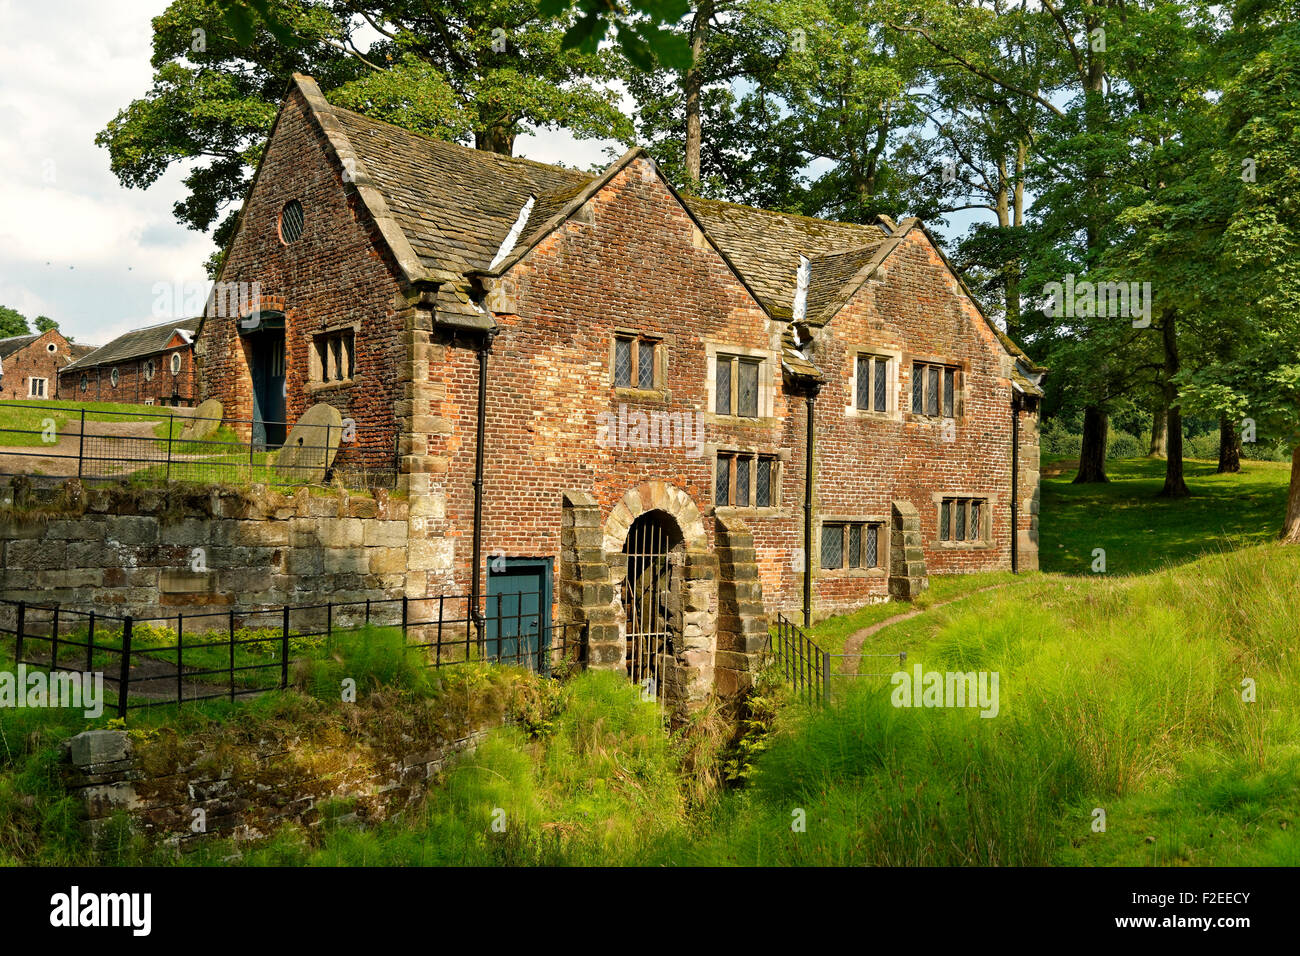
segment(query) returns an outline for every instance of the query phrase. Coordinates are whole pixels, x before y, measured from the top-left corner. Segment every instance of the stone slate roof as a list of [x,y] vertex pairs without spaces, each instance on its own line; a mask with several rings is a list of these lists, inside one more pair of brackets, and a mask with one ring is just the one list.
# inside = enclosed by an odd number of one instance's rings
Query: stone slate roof
[[[409,280],[438,282],[436,310],[441,320],[468,327],[489,328],[493,321],[470,296],[470,275],[503,272],[626,164],[645,152],[634,148],[598,176],[515,157],[508,157],[425,137],[329,104],[312,78],[297,73],[293,78],[341,164],[354,169],[356,189]],[[701,198],[680,196],[690,213],[770,316],[781,321],[792,319],[796,279],[802,256],[810,259],[811,272],[804,322],[816,327],[829,321],[856,288],[912,228],[924,228],[913,218],[896,225],[885,216],[873,225],[829,221]],[[805,375],[816,369],[798,352],[791,329],[786,329],[784,359],[791,369]],[[492,263],[530,198],[534,205],[510,252],[493,268]],[[1008,353],[1031,364],[1023,352],[985,316]]]
[[182,331],[192,334],[198,329],[200,319],[194,318],[160,324],[128,332],[70,364],[62,371],[79,370],[119,363],[165,351],[175,332]]
[[[427,266],[461,273],[487,269],[530,195],[543,197],[568,191],[575,193],[594,178],[586,174],[515,157],[507,157],[451,143],[433,140],[334,106],[332,110],[418,256]],[[529,221],[543,222],[535,208]]]
[[[850,250],[877,249],[887,236],[879,226],[836,222],[791,214],[774,212],[736,204],[694,197],[684,197],[687,205],[701,222],[709,236],[728,257],[758,296],[762,304],[775,318],[791,318],[797,273],[801,254],[812,259]],[[821,278],[814,266],[806,315],[811,319],[814,314],[812,302],[824,300],[840,290],[844,281],[835,282],[838,273],[824,269]]]
[[0,359],[7,358],[13,354],[29,345],[38,339],[42,333],[38,333],[9,337],[0,339]]

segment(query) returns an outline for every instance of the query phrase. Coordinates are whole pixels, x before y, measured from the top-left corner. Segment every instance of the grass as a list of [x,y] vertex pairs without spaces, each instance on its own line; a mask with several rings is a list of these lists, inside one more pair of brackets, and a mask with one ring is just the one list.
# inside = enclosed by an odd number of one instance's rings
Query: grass
[[[56,435],[62,435],[69,422],[79,423],[81,409],[87,412],[87,431],[93,423],[112,422],[156,422],[153,430],[156,437],[167,439],[167,418],[172,414],[168,408],[151,409],[137,404],[80,402],[50,400],[19,406],[0,403],[0,446],[38,446],[44,444],[42,434],[47,418],[54,421]],[[184,424],[178,416],[176,427],[176,434]]]
[[1185,476],[1193,497],[1173,500],[1156,497],[1164,482],[1165,461],[1150,459],[1128,459],[1107,461],[1108,484],[1071,484],[1076,471],[1062,459],[1044,460],[1040,532],[1040,569],[1071,574],[1091,573],[1097,547],[1104,550],[1107,575],[1148,573],[1169,562],[1183,562],[1214,551],[1231,550],[1276,539],[1285,510],[1290,463],[1243,461],[1240,474],[1214,474],[1217,463],[1190,460],[1184,462]]
[[[454,764],[419,807],[381,825],[358,826],[343,807],[315,828],[287,827],[263,843],[243,847],[238,862],[257,865],[1300,865],[1300,603],[1300,550],[1272,542],[1285,499],[1286,467],[1248,461],[1239,475],[1214,476],[1212,465],[1189,463],[1190,500],[1157,502],[1162,462],[1112,461],[1107,486],[1072,486],[1070,473],[1044,481],[1042,574],[1013,577],[1005,573],[933,578],[916,615],[876,631],[861,648],[868,653],[908,652],[908,669],[998,673],[998,715],[986,720],[973,708],[893,707],[888,682],[851,682],[827,708],[802,708],[764,682],[738,747],[721,730],[717,708],[708,708],[681,732],[665,733],[659,715],[616,673],[585,673],[564,684],[533,682],[517,724],[493,733],[479,750]],[[50,749],[79,723],[44,712],[0,711],[0,862],[170,862],[125,834],[106,849],[77,842],[75,811],[58,788]],[[314,654],[293,672],[296,690],[226,710],[189,709],[174,721],[250,722],[294,719],[293,700],[330,698],[342,673],[362,672],[366,688],[395,687],[415,700],[438,692],[427,676],[380,636],[358,650]],[[833,653],[856,631],[903,611],[898,605],[876,605],[816,625],[812,636]],[[466,667],[460,688],[466,702],[502,692],[473,683],[501,670]],[[184,857],[184,863],[222,865],[236,849],[217,840]],[[1107,548],[1107,574],[1091,573],[1091,547]],[[163,714],[132,714],[130,721],[164,721]]]

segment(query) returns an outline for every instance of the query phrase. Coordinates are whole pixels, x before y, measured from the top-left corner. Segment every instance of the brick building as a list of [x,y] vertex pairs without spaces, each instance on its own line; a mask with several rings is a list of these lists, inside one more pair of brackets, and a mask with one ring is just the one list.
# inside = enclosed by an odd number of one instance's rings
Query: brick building
[[279,391],[288,422],[319,401],[400,441],[402,486],[412,501],[407,586],[411,595],[470,592],[491,617],[495,600],[536,619],[586,622],[590,663],[651,673],[679,701],[741,686],[777,610],[818,616],[923,588],[927,574],[1037,567],[1038,417],[1041,371],[983,314],[920,222],[836,223],[681,196],[644,151],[635,148],[597,176],[427,139],[328,104],[311,78],[298,76],[280,112],[229,248],[220,284],[261,288],[261,302],[236,317],[210,305],[195,345],[202,389],[241,417],[261,416]]
[[171,406],[192,406],[198,403],[193,350],[193,336],[199,325],[198,318],[164,323],[128,332],[66,366],[59,372],[60,394],[65,398],[86,401]]
[[58,378],[60,371],[91,348],[72,344],[55,328],[42,333],[36,333],[0,339],[0,398],[8,400],[40,400],[67,396],[58,394]]

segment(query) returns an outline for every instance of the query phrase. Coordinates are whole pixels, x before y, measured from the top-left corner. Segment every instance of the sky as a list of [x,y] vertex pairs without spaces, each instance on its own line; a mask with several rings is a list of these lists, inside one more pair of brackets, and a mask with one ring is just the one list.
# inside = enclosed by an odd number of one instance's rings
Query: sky
[[[0,0],[0,33],[5,49],[0,59],[0,231],[0,302],[28,316],[48,315],[80,343],[101,345],[122,332],[168,320],[171,314],[155,315],[158,305],[205,298],[208,285],[203,264],[214,248],[210,236],[185,228],[175,220],[171,207],[185,196],[184,167],[174,166],[149,189],[127,189],[111,173],[108,152],[94,143],[95,135],[129,102],[150,88],[151,18],[165,10],[168,0]],[[577,141],[563,132],[521,137],[516,152],[530,158],[582,167],[605,162],[604,141]]]

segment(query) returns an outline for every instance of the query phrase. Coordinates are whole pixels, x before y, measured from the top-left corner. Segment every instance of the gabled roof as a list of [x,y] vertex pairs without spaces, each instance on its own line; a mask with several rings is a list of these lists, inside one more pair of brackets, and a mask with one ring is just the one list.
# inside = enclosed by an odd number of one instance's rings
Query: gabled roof
[[427,138],[337,107],[331,107],[354,149],[363,158],[365,166],[418,257],[427,267],[447,269],[461,273],[488,267],[530,196],[553,195],[580,188],[594,178],[586,174]]
[[[458,325],[488,329],[494,324],[470,296],[471,277],[505,273],[632,161],[647,154],[634,147],[598,176],[431,139],[329,104],[311,77],[296,73],[293,81],[409,282],[437,282],[435,301],[438,314]],[[874,225],[838,222],[682,195],[664,180],[709,240],[772,319],[791,320],[798,272],[803,256],[811,260],[804,323],[823,326],[852,296],[919,222],[910,218],[897,225],[883,215]],[[797,351],[792,333],[787,328],[787,365],[805,375],[812,367]],[[1030,366],[1027,356],[979,309],[1005,349]]]
[[200,322],[198,318],[177,320],[128,332],[66,366],[62,371],[79,370],[119,363],[163,352],[178,332],[187,342],[191,342]]
[[[876,248],[887,236],[879,226],[836,222],[695,197],[685,197],[685,202],[704,226],[709,236],[728,256],[759,296],[762,304],[774,318],[790,319],[800,255],[812,259],[864,248]],[[813,279],[809,287],[809,317],[813,315],[812,303],[826,296],[815,265]]]
[[14,336],[0,339],[0,359],[7,358],[39,339],[43,333],[39,333]]

